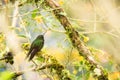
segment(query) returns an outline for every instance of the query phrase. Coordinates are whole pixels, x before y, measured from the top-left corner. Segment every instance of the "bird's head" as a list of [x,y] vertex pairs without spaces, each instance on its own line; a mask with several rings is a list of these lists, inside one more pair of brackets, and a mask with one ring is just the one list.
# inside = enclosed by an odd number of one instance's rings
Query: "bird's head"
[[38,35],[38,37],[36,38],[42,39],[45,37],[42,35]]

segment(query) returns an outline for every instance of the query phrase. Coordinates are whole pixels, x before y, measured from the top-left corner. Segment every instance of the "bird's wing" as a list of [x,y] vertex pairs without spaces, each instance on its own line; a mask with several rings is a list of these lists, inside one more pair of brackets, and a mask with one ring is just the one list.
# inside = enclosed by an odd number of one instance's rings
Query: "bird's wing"
[[29,54],[31,54],[29,58],[29,61],[32,60],[35,55],[38,51],[38,49],[33,49],[31,53]]
[[28,53],[26,58],[30,56],[30,54],[35,47],[36,45],[36,40],[34,40],[31,45],[30,48],[30,49]]
[[40,40],[39,43],[40,41],[39,46],[39,50],[41,50],[43,48],[44,44],[44,40]]

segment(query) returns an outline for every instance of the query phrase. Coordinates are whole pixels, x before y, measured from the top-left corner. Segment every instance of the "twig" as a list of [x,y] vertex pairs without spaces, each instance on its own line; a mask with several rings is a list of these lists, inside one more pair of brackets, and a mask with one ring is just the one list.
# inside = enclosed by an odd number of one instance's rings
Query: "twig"
[[95,20],[97,21],[91,20],[84,20],[78,19],[67,17],[69,20],[80,21],[80,22],[91,23],[109,23],[106,21],[101,21],[97,20],[99,21]]
[[[47,10],[44,11],[44,10],[40,12],[34,12],[32,11],[36,10],[40,8],[36,8],[32,10],[20,15],[12,16],[8,16],[11,17],[17,17],[21,16],[22,17],[27,15],[30,14],[37,13],[35,14],[39,13],[44,12],[48,12],[55,10],[55,9],[51,9]],[[57,9],[61,9],[59,8],[55,8]]]
[[93,0],[90,0],[92,7],[93,5],[94,11],[94,22],[95,20],[94,25],[93,31],[95,32],[96,30],[97,25],[96,22],[97,15],[96,11],[96,7]]
[[5,58],[1,58],[0,61],[5,60]]
[[119,36],[114,34],[110,32],[100,31],[94,31],[96,32],[90,31],[92,32],[88,31],[90,32],[77,32],[80,34],[92,34],[99,33],[103,33],[107,34],[116,38],[119,38],[120,40],[120,37]]
[[53,29],[49,27],[48,26],[48,30],[50,30],[54,32],[65,33],[66,33],[66,31],[62,31]]
[[[27,37],[28,42],[30,42],[30,37],[29,32],[28,34],[26,27],[25,29],[24,20],[23,22],[22,17],[19,16],[19,18],[21,22],[22,26],[20,26],[24,29],[26,37]],[[19,12],[18,15],[20,15]]]

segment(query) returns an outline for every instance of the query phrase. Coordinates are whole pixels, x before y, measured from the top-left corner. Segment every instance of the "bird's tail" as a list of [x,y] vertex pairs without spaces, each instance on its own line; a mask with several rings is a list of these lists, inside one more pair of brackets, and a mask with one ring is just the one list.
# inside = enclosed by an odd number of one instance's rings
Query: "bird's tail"
[[38,51],[37,49],[33,49],[33,50],[30,54],[29,61],[31,61],[34,57]]

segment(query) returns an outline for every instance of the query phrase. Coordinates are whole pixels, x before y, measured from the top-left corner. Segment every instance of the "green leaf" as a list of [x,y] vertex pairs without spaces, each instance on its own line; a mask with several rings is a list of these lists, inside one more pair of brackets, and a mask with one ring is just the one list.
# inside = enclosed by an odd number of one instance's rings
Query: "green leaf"
[[43,62],[45,59],[42,57],[38,57],[37,60],[41,62]]
[[90,74],[90,72],[87,72],[86,75],[86,80],[89,80]]
[[0,80],[12,80],[12,79],[14,75],[12,74],[10,73],[12,72],[6,71],[1,73],[0,74]]
[[20,34],[17,36],[24,38],[28,38],[24,35]]
[[38,11],[40,10],[36,9],[34,10],[33,10],[31,15],[33,19],[34,17],[35,19],[35,15],[36,16]]

